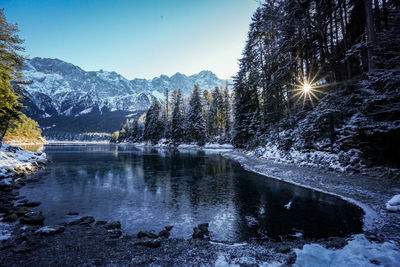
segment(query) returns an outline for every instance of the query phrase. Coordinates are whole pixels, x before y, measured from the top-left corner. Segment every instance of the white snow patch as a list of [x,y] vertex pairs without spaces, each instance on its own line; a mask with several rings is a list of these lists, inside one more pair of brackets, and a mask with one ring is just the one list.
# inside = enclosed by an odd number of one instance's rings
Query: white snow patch
[[397,194],[389,200],[386,204],[386,209],[390,211],[395,212],[400,211],[400,194]]
[[363,234],[354,235],[354,239],[349,242],[346,246],[341,249],[328,249],[318,244],[310,244],[304,245],[302,249],[294,249],[297,256],[294,266],[302,266],[306,267],[310,266],[314,267],[323,266],[339,267],[350,266],[399,266],[400,258],[400,251],[398,246],[394,242],[377,243],[368,241]]
[[[24,150],[17,146],[12,146],[7,144],[3,144],[0,148],[0,178],[8,178],[14,175],[15,172],[18,171],[29,172],[34,170],[40,164],[46,164],[47,162],[46,154],[42,152],[33,152]],[[10,179],[4,179],[1,183],[11,183]]]
[[84,110],[83,109],[80,113],[79,111],[79,114],[75,115],[76,118],[77,116],[86,114],[90,113],[93,109],[93,107],[89,107],[91,108],[88,108]]
[[49,234],[54,232],[57,230],[54,228],[49,226],[46,226],[42,227],[35,232],[40,233],[45,233]]
[[9,239],[11,236],[11,230],[9,229],[10,227],[11,226],[5,223],[0,222],[0,242],[4,240]]
[[268,262],[260,262],[255,259],[256,258],[250,257],[239,257],[232,259],[227,255],[219,254],[214,264],[215,267],[224,267],[229,266],[229,267],[250,266],[275,267],[283,265],[282,264],[282,263],[278,261]]

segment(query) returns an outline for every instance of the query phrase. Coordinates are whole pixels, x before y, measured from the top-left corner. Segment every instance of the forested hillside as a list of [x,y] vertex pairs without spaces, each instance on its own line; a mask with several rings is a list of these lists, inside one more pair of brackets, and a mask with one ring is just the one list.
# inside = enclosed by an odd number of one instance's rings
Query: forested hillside
[[[315,1],[286,1],[268,2],[256,11],[253,17],[238,74],[235,79],[235,121],[233,139],[233,144],[238,147],[251,148],[262,146],[258,151],[259,155],[272,156],[278,150],[282,152],[279,156],[291,160],[296,156],[296,152],[308,153],[309,161],[336,161],[337,164],[348,167],[356,167],[366,164],[378,164],[399,165],[400,107],[400,71],[399,67],[400,57],[400,17],[398,1],[344,1]],[[313,151],[326,152],[322,154],[309,153]]]
[[211,92],[205,89],[202,93],[200,86],[196,84],[189,98],[184,98],[180,89],[172,91],[172,100],[170,99],[168,88],[165,92],[165,100],[162,105],[156,98],[153,102],[146,114],[134,119],[128,120],[122,125],[120,130],[115,132],[111,140],[113,142],[134,142],[147,141],[154,144],[160,141],[174,145],[178,145],[182,143],[195,143],[203,146],[207,142],[217,142],[224,143],[229,142],[231,137],[232,117],[231,107],[232,99],[231,93],[227,84],[224,88],[217,87]]
[[[319,0],[299,1],[283,1],[265,2],[253,15],[243,56],[240,61],[240,69],[234,80],[234,101],[232,113],[227,101],[219,101],[218,92],[212,92],[211,103],[207,95],[200,96],[194,89],[188,108],[183,107],[184,115],[175,112],[179,97],[178,92],[174,96],[171,121],[172,131],[162,123],[165,110],[156,100],[151,107],[144,123],[133,121],[124,125],[120,131],[118,140],[140,140],[156,142],[162,138],[171,139],[174,143],[195,142],[202,144],[206,141],[232,142],[236,147],[253,150],[256,155],[288,162],[314,166],[328,165],[332,168],[343,170],[352,169],[357,170],[366,166],[376,165],[399,166],[400,106],[400,53],[400,4],[396,1],[323,1]],[[231,133],[231,117],[235,117]],[[135,129],[131,135],[130,124]],[[216,113],[214,106],[221,106]],[[180,126],[182,121],[186,122],[185,126]]]

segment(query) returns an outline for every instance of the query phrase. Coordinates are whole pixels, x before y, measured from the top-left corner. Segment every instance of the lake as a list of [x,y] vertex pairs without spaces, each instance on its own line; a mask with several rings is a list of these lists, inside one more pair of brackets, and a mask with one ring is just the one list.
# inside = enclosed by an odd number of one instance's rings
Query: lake
[[[157,233],[167,225],[175,225],[170,236],[181,238],[189,238],[193,232],[193,227],[200,223],[208,222],[213,240],[241,242],[253,238],[271,237],[278,240],[282,237],[320,238],[334,236],[345,236],[362,231],[362,221],[363,211],[358,207],[338,198],[262,176],[245,170],[237,163],[216,154],[194,151],[183,152],[111,145],[89,145],[87,146],[46,146],[45,151],[52,162],[43,170],[33,175],[40,177],[40,182],[29,184],[22,188],[20,194],[27,197],[30,201],[41,201],[41,205],[34,209],[43,211],[46,217],[45,224],[49,225],[69,221],[81,216],[90,215],[99,220],[117,220],[121,222],[124,232],[132,234],[145,230],[152,230]],[[66,215],[70,212],[79,212],[79,216]]]

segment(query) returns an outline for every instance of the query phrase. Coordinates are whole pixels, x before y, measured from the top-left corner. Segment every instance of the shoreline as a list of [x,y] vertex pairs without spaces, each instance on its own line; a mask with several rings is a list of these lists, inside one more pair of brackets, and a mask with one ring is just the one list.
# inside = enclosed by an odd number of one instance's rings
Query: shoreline
[[[347,174],[322,170],[316,170],[316,168],[296,166],[276,162],[251,155],[248,155],[243,151],[235,149],[229,153],[221,153],[221,156],[238,162],[244,169],[264,176],[267,178],[274,179],[319,192],[340,198],[361,208],[365,214],[363,220],[363,233],[383,234],[385,241],[393,240],[400,245],[400,227],[391,230],[386,228],[391,226],[395,226],[400,214],[387,211],[384,204],[395,194],[400,191],[400,181],[388,181],[383,178],[378,182],[375,175],[368,176],[356,174]],[[396,232],[396,237],[391,234]],[[307,176],[312,178],[303,178]],[[342,181],[345,185],[341,185]]]
[[[26,261],[43,265],[64,264],[70,263],[77,264],[97,265],[93,262],[102,259],[102,263],[127,265],[132,264],[139,264],[150,265],[154,263],[159,264],[186,265],[195,263],[209,265],[220,263],[225,264],[271,264],[287,266],[294,263],[306,246],[316,245],[325,247],[329,251],[344,249],[357,238],[362,238],[374,246],[384,246],[390,239],[390,232],[384,232],[383,236],[378,229],[385,225],[385,218],[379,212],[375,214],[382,220],[370,222],[362,234],[343,237],[334,237],[322,239],[286,239],[279,241],[268,239],[249,240],[243,243],[233,243],[219,242],[214,240],[169,238],[165,239],[142,239],[130,234],[123,233],[117,238],[110,238],[110,232],[101,224],[95,223],[72,225],[65,223],[61,225],[64,230],[59,233],[45,235],[38,232],[41,226],[23,226],[17,222],[9,224],[12,229],[9,237],[0,242],[1,252],[5,262],[13,266]],[[377,203],[370,203],[346,196],[346,191],[342,194],[335,194],[335,187],[326,186],[329,190],[324,190],[315,186],[315,180],[305,179],[302,183],[298,181],[299,175],[293,178],[293,169],[297,170],[300,177],[312,173],[326,177],[345,176],[334,172],[322,174],[326,170],[319,170],[319,174],[315,169],[269,162],[265,159],[250,156],[239,150],[210,146],[205,148],[186,145],[177,150],[184,151],[196,151],[203,150],[207,153],[217,153],[224,157],[239,163],[246,170],[260,174],[269,178],[275,179],[338,197],[358,206],[365,210],[364,203],[367,207],[371,204],[371,210],[366,213],[364,219],[368,218],[375,219],[369,212],[375,212]],[[82,254],[70,249],[79,243],[83,250],[87,250],[92,259],[85,255],[82,259],[75,259]],[[36,182],[39,178],[28,174],[27,179]],[[56,252],[68,256],[49,256]],[[161,146],[142,145],[162,149],[167,147]],[[15,199],[16,203],[19,190],[15,188]],[[350,186],[350,190],[356,191],[354,186]],[[59,246],[58,251],[53,250],[55,246]],[[21,240],[26,240],[21,242],[20,236],[27,236]],[[132,144],[115,144],[118,145],[134,145]],[[174,259],[168,255],[176,255]],[[347,176],[354,179],[354,175]],[[138,256],[145,254],[144,258]],[[391,214],[396,218],[396,214]],[[373,227],[374,222],[377,227]],[[56,226],[46,226],[51,228]],[[397,236],[400,231],[396,231]]]

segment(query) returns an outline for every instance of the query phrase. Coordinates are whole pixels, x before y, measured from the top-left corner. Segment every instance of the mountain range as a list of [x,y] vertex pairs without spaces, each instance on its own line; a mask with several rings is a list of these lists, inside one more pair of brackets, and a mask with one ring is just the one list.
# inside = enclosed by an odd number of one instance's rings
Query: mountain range
[[202,90],[211,90],[218,86],[225,86],[226,81],[220,79],[210,71],[202,71],[197,74],[189,76],[177,73],[170,77],[163,75],[150,80],[137,78],[129,80],[115,72],[103,71],[86,71],[77,66],[58,59],[42,58],[36,57],[26,61],[23,71],[24,76],[33,83],[26,86],[24,92],[25,97],[24,104],[26,108],[25,113],[29,116],[38,121],[46,136],[50,139],[71,139],[82,138],[83,133],[103,132],[110,133],[119,128],[121,123],[130,117],[139,115],[147,110],[154,98],[164,101],[164,93],[167,87],[170,91],[181,88],[184,96],[188,96],[193,88],[194,84],[199,84]]

